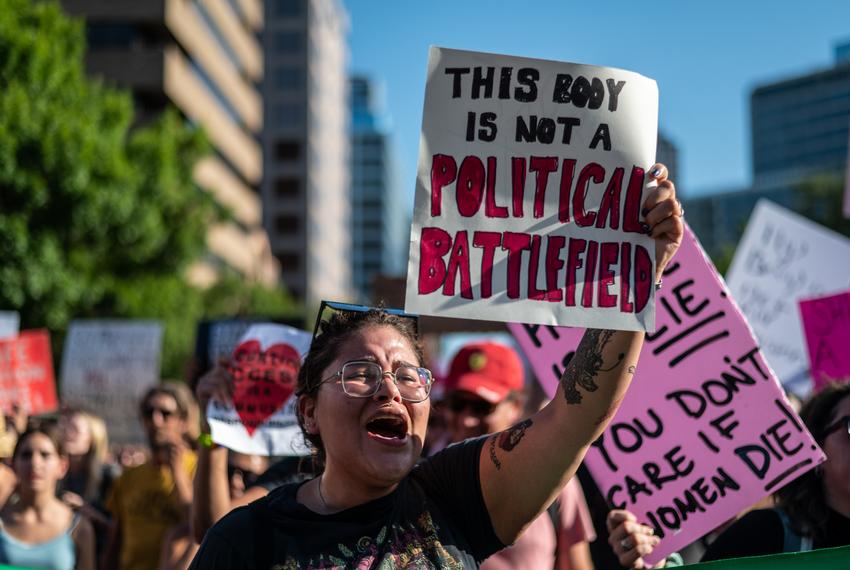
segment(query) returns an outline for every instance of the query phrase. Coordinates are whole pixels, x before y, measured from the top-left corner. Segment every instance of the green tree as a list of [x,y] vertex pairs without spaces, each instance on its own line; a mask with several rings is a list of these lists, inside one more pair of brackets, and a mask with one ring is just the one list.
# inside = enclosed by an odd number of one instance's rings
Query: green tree
[[187,284],[182,275],[204,253],[207,227],[227,216],[192,180],[193,165],[210,149],[203,135],[171,109],[147,126],[131,130],[133,111],[130,94],[87,78],[84,72],[84,37],[82,23],[66,17],[56,3],[25,0],[0,0],[0,308],[20,310],[23,327],[47,327],[60,339],[71,318],[102,317],[155,318],[166,322],[163,374],[176,377],[191,350],[196,321],[235,304],[246,313],[291,314],[296,307],[283,293],[227,280],[227,296],[218,288],[206,292]]

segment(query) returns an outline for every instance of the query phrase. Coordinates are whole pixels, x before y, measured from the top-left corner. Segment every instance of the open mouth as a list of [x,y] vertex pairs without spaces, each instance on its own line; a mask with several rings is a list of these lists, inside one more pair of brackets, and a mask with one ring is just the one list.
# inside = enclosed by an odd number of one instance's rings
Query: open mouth
[[405,440],[407,436],[407,425],[403,418],[399,416],[379,416],[369,421],[366,425],[367,431],[372,435],[385,440],[399,441],[400,442]]

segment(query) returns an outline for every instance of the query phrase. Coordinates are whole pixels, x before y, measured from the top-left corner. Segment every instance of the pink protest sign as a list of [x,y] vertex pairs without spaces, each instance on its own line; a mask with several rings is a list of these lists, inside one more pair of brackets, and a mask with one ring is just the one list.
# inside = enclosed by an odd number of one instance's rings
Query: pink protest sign
[[805,334],[812,378],[816,389],[820,389],[827,383],[834,380],[843,381],[850,379],[850,353],[847,349],[850,345],[850,291],[835,295],[800,301],[799,305]]
[[[658,299],[657,332],[647,336],[634,381],[612,423],[587,454],[586,461],[601,491],[613,507],[630,509],[643,523],[653,526],[662,543],[647,560],[652,563],[681,548],[823,461],[825,457],[788,403],[776,378],[762,357],[750,328],[690,229],[686,228],[684,243],[666,272]],[[548,394],[554,397],[559,379],[584,330],[511,323],[511,329]]]

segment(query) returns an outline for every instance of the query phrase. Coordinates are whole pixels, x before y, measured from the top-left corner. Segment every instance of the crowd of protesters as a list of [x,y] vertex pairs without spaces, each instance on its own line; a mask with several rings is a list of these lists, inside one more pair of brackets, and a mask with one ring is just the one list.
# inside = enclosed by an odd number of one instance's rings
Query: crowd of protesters
[[[575,475],[590,444],[601,434],[632,379],[644,335],[625,331],[587,331],[551,402],[540,403],[528,397],[529,379],[514,348],[488,341],[475,341],[459,349],[443,377],[435,379],[427,364],[418,334],[409,317],[380,309],[340,310],[321,322],[299,372],[296,391],[299,424],[314,453],[308,457],[269,458],[235,453],[213,442],[204,412],[211,400],[229,401],[234,381],[224,366],[217,366],[199,379],[193,389],[178,381],[151,387],[139,401],[139,418],[146,437],[146,449],[110,449],[105,422],[83,409],[67,409],[48,417],[30,418],[13,406],[0,422],[0,563],[27,568],[153,570],[157,569],[342,568],[471,568],[587,569],[607,567],[591,555],[590,542],[604,539],[623,568],[642,568],[659,539],[629,511],[592,512]],[[802,418],[828,456],[826,462],[778,492],[775,506],[745,514],[707,548],[707,560],[850,544],[850,382],[823,389],[802,407]],[[645,218],[656,241],[657,281],[682,238],[681,209],[663,166],[652,170],[659,186],[645,202]],[[425,439],[429,424],[438,427]],[[441,390],[430,391],[436,379]],[[675,556],[662,564],[676,565]]]

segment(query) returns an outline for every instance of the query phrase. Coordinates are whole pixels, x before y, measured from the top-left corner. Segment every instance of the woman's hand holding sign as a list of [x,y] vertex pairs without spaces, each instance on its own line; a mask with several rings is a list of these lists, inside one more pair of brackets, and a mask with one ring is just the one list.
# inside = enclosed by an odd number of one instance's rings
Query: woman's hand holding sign
[[[618,559],[619,563],[625,568],[632,568],[638,570],[648,567],[642,557],[651,553],[660,540],[653,532],[653,528],[639,523],[634,514],[626,510],[613,510],[608,513],[606,523],[609,533],[608,541]],[[664,566],[662,561],[658,566]]]
[[657,187],[650,191],[645,200],[641,212],[649,229],[648,234],[655,239],[656,253],[656,283],[660,283],[662,274],[668,263],[680,245],[684,234],[684,226],[682,218],[684,212],[680,203],[676,198],[676,191],[673,182],[668,179],[668,170],[665,165],[658,163],[650,169],[648,177],[657,182]]

